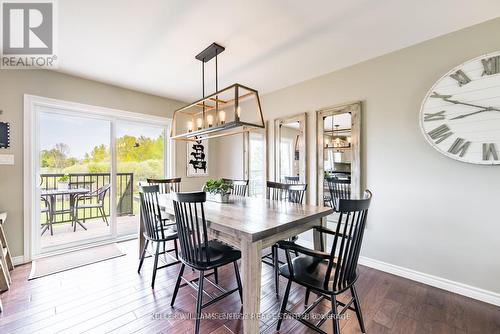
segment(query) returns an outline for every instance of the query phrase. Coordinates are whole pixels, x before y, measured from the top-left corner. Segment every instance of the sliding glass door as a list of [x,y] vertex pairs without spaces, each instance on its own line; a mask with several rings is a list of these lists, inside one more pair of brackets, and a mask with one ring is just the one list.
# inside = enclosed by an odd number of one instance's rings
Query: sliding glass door
[[[51,100],[47,103],[33,104],[29,115],[33,130],[30,148],[32,161],[30,197],[32,202],[30,206],[32,220],[29,233],[31,253],[32,257],[138,236],[139,229],[139,184],[149,178],[162,178],[168,175],[167,165],[168,119],[83,105],[77,105],[62,101]],[[44,98],[32,97],[36,100]]]
[[114,207],[110,198],[112,165],[111,160],[111,121],[107,119],[67,115],[48,108],[39,112],[39,160],[40,222],[39,227],[41,252],[48,250],[58,249],[69,245],[111,236],[110,218],[113,214]]
[[117,224],[117,233],[119,236],[130,235],[137,233],[139,226],[139,184],[146,182],[148,178],[162,178],[166,175],[165,152],[165,128],[162,127],[138,123],[120,121],[116,123],[116,157],[117,163],[116,186],[117,216],[116,220]]

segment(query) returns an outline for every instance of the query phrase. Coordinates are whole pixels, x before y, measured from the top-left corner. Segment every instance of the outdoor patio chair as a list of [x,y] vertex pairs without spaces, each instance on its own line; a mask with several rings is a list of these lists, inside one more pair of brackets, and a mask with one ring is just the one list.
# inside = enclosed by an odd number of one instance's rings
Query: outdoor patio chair
[[[90,193],[79,195],[77,195],[75,199],[74,210],[74,216],[76,221],[78,216],[77,214],[79,209],[97,209],[103,221],[104,221],[108,227],[109,223],[105,213],[104,206],[104,200],[106,195],[110,188],[110,184],[107,184]],[[76,231],[76,224],[74,224],[74,231]]]

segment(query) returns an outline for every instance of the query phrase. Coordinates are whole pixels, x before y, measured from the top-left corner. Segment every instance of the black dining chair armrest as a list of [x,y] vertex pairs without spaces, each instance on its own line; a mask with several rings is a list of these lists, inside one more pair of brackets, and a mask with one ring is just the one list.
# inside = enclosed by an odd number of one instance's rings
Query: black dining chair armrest
[[277,242],[280,248],[281,248],[288,251],[292,251],[318,258],[324,259],[328,259],[330,258],[330,254],[321,251],[315,250],[310,249],[299,245],[294,242],[287,241],[282,241]]
[[332,235],[337,235],[341,237],[344,237],[344,235],[326,227],[322,226],[315,226],[314,229],[322,233],[324,233]]

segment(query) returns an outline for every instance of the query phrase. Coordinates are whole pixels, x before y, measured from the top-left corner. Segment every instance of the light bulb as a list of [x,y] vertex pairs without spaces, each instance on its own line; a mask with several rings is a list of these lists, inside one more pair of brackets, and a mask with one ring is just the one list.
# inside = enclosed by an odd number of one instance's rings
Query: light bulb
[[200,130],[202,129],[202,124],[203,122],[201,118],[198,118],[196,121],[197,125],[197,129]]
[[212,127],[213,121],[213,116],[211,115],[207,115],[207,122],[209,127]]
[[192,132],[193,128],[193,123],[192,121],[188,121],[187,124],[187,126],[188,132]]
[[236,110],[237,116],[239,120],[241,112],[241,108],[239,105]]

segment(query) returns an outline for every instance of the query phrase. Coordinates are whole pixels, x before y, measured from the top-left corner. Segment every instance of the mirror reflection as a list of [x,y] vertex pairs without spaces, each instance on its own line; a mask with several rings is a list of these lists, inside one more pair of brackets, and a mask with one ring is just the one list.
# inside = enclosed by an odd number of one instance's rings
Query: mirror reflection
[[282,183],[306,183],[306,141],[305,137],[306,119],[305,114],[275,120],[275,171],[276,175],[275,180]]
[[335,208],[339,198],[349,198],[351,191],[351,164],[353,159],[352,152],[352,115],[348,113],[333,114],[323,118],[323,169],[324,173],[323,184],[323,201],[325,205]]
[[288,183],[298,183],[300,179],[300,161],[303,150],[303,143],[299,121],[293,121],[295,122],[284,123],[281,125],[280,150],[280,170],[281,182]]
[[351,113],[345,113],[343,114],[338,114],[325,117],[323,127],[324,141],[323,139],[324,147],[324,167],[325,177],[333,177],[343,179],[350,179],[351,173],[352,152],[351,147],[352,138],[351,125]]

